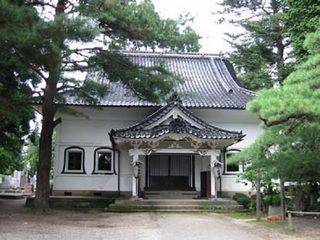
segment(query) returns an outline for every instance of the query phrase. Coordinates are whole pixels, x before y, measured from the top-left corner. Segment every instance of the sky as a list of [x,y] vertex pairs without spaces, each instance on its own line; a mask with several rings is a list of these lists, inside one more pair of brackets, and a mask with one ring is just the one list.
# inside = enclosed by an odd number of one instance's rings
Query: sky
[[225,42],[224,37],[225,39],[224,32],[231,31],[233,27],[227,24],[221,25],[217,23],[219,16],[213,14],[213,12],[218,11],[220,6],[217,4],[223,0],[152,0],[156,10],[160,15],[162,17],[168,18],[177,19],[181,13],[190,13],[194,18],[193,23],[189,24],[202,38],[199,43],[202,45],[200,52],[205,53],[212,53],[216,54],[218,53],[230,51],[229,45]]

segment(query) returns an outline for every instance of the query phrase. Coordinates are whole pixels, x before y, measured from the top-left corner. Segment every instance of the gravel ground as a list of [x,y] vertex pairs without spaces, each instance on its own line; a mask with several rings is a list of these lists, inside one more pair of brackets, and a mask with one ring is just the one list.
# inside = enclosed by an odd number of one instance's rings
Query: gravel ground
[[304,240],[315,239],[320,239],[320,220],[309,217],[307,218],[294,218],[294,223],[295,231],[288,231],[286,223],[282,223],[276,224],[272,227],[261,226],[245,220],[235,219],[221,215],[211,213],[207,214],[199,213],[194,214],[158,213],[112,213],[93,211],[81,211],[51,210],[45,214],[37,214],[24,207],[25,199],[15,200],[0,199],[0,239],[13,239],[17,240],[22,239],[40,240],[45,239],[71,239],[115,239],[123,240],[127,239],[170,240],[182,239],[189,240],[199,239],[204,240],[208,239],[212,240],[216,239],[223,240],[265,240],[270,239],[283,240],[287,239],[293,240],[300,239]]

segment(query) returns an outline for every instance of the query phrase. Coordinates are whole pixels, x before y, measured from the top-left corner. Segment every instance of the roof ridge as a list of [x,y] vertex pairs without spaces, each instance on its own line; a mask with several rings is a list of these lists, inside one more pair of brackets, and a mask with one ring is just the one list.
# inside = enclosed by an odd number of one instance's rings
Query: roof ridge
[[166,52],[154,51],[156,52],[150,51],[135,51],[125,50],[121,50],[118,52],[128,55],[150,55],[159,56],[178,57],[200,57],[198,58],[205,57],[211,58],[213,57],[220,58],[224,58],[224,54],[220,53],[209,53],[191,52]]

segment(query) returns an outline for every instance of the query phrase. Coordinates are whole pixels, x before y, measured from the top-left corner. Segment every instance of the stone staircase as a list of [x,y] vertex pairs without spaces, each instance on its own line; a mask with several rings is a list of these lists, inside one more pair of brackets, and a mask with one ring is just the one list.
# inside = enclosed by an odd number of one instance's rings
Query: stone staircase
[[243,206],[234,201],[230,199],[216,199],[212,200],[202,199],[149,199],[127,200],[121,200],[119,199],[114,202],[104,209],[104,211],[109,212],[214,212],[218,213],[239,211],[243,211]]
[[[49,201],[50,207],[57,208],[95,209],[102,209],[107,212],[213,212],[218,213],[240,211],[244,210],[243,206],[238,204],[237,202],[231,199],[224,199],[220,198],[216,199],[199,199],[196,191],[148,191],[144,193],[144,198],[130,199],[119,198],[119,196],[50,196]],[[28,198],[26,203],[29,207],[33,205],[34,196]]]
[[144,199],[197,199],[198,197],[198,193],[195,191],[145,191],[144,194]]

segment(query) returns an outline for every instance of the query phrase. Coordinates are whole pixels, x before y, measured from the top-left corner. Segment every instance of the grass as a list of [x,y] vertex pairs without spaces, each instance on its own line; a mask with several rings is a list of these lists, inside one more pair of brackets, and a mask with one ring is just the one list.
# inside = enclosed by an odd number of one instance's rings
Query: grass
[[247,210],[249,211],[234,212],[224,213],[225,216],[231,217],[237,219],[255,219],[256,217],[256,213],[255,211],[251,211]]
[[254,224],[261,227],[270,228],[278,228],[282,226],[283,224],[282,222],[274,221],[267,221],[266,218],[266,214],[262,214],[261,219],[261,221],[257,221],[256,218],[256,213],[255,211],[251,211],[247,210],[249,211],[239,212],[234,212],[226,213],[223,215],[237,219],[249,220],[246,222]]
[[278,228],[282,226],[282,222],[274,221],[260,220],[262,221],[253,220],[255,221],[251,221],[249,222],[259,226],[269,228]]

